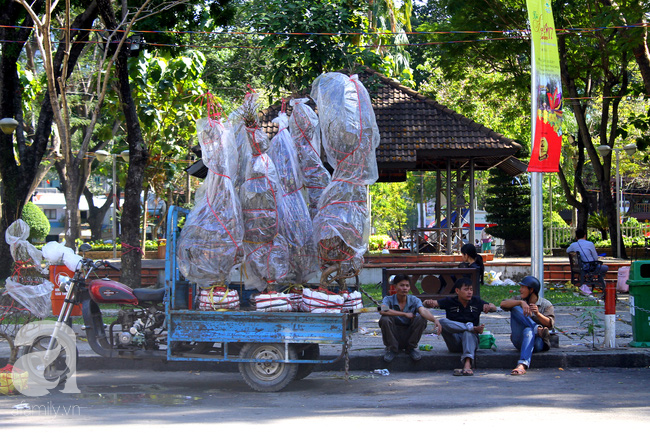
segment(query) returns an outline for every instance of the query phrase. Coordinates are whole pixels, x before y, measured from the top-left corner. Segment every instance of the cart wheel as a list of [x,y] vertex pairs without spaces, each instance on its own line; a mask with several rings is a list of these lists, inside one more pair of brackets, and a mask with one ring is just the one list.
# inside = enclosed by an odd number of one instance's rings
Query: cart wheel
[[[256,391],[265,392],[274,392],[279,391],[286,387],[291,381],[295,379],[298,371],[298,364],[292,363],[280,363],[272,361],[284,359],[284,344],[261,343],[247,343],[242,348],[240,352],[240,358],[247,359],[263,359],[269,361],[261,362],[245,362],[239,363],[239,370],[244,380],[250,387]],[[295,348],[289,345],[289,359],[297,359]]]
[[[305,347],[302,351],[298,352],[298,359],[313,360],[318,360],[320,357],[320,349],[318,344],[311,344]],[[298,371],[296,376],[296,380],[300,380],[306,378],[314,369],[316,364],[309,363],[307,364],[298,364]]]

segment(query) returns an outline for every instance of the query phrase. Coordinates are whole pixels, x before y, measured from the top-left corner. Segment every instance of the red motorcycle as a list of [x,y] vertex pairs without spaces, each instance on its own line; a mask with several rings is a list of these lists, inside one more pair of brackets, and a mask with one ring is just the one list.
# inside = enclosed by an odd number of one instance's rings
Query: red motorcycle
[[[70,336],[60,324],[66,324],[71,327],[71,311],[77,305],[81,305],[83,324],[88,343],[94,352],[105,357],[121,357],[136,358],[157,356],[165,357],[167,352],[159,347],[166,344],[165,319],[165,288],[158,289],[132,288],[107,278],[98,278],[99,274],[110,269],[120,270],[107,261],[96,261],[84,258],[79,261],[73,277],[60,276],[59,280],[60,290],[66,293],[63,305],[54,326],[36,330],[30,333],[26,344],[22,346],[21,355],[32,354],[23,361],[25,368],[41,378],[43,383],[64,382],[71,371],[69,358],[70,348],[76,347]],[[101,307],[105,307],[118,305],[117,315],[109,324],[105,323]],[[83,254],[91,249],[90,244],[82,244],[78,251]]]

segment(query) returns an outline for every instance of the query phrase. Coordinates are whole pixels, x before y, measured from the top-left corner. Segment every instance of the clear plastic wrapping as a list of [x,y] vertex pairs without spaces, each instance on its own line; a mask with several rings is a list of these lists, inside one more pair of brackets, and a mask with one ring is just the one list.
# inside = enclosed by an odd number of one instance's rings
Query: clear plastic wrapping
[[367,200],[367,186],[375,182],[378,177],[375,150],[379,143],[379,133],[369,95],[367,91],[356,75],[349,77],[339,73],[326,73],[317,78],[313,84],[311,95],[318,105],[320,124],[324,147],[331,165],[335,168],[332,181],[320,197],[318,213],[314,219],[314,235],[322,268],[338,267],[338,277],[357,275],[363,265],[363,255],[367,248],[370,224]]
[[325,73],[318,77],[312,85],[311,97],[317,103],[323,143],[330,165],[336,168],[332,180],[344,180],[369,185],[374,183],[378,178],[378,173],[375,152],[380,140],[379,132],[369,94],[356,75],[346,76],[340,73]]
[[317,270],[316,255],[311,217],[302,193],[303,180],[300,174],[296,149],[291,136],[287,128],[289,119],[284,111],[273,121],[279,125],[279,131],[272,140],[268,156],[274,161],[279,181],[282,188],[282,199],[279,203],[281,210],[281,231],[284,235],[289,249],[289,273],[282,279],[287,282],[301,284],[308,281],[310,276]]
[[320,196],[331,180],[331,176],[323,165],[321,158],[321,143],[319,121],[317,114],[307,104],[308,98],[290,100],[290,104],[293,108],[289,123],[289,129],[297,150],[298,159],[304,181],[304,186],[308,194],[310,217],[314,218],[318,209],[318,203]]
[[334,265],[340,265],[340,271],[345,275],[356,275],[361,269],[363,265],[363,257],[368,245],[370,224],[367,203],[367,190],[365,185],[359,185],[343,182],[332,182],[326,189],[321,196],[319,212],[313,222],[315,241],[316,239],[319,260],[323,268]]
[[5,233],[5,241],[9,244],[11,254],[15,261],[21,261],[25,262],[31,260],[35,266],[40,266],[42,259],[42,253],[26,240],[29,239],[30,229],[27,223],[21,219],[16,219],[7,229]]
[[43,318],[51,312],[51,293],[53,289],[53,284],[43,277],[43,273],[40,266],[43,254],[27,241],[30,233],[29,226],[22,219],[18,219],[9,226],[5,233],[5,238],[10,247],[12,257],[16,263],[14,274],[6,280],[5,286],[8,294],[37,317]]
[[266,153],[270,144],[268,137],[257,121],[257,94],[248,94],[242,107],[238,110],[240,118],[245,124],[246,137],[251,150],[251,157],[247,167],[245,179],[239,190],[245,227],[244,240],[244,281],[247,288],[261,291],[285,279],[288,275],[289,259],[288,244],[281,230],[282,217],[281,213],[282,190],[274,162]]
[[204,182],[201,195],[197,193],[194,207],[187,217],[178,242],[177,255],[180,270],[185,278],[202,286],[221,285],[226,284],[232,267],[240,262],[243,254],[242,243],[244,232],[243,219],[238,197],[234,188],[233,180],[236,175],[238,156],[230,131],[222,122],[211,119],[202,119],[197,122],[197,132],[204,163],[208,169],[208,174]]

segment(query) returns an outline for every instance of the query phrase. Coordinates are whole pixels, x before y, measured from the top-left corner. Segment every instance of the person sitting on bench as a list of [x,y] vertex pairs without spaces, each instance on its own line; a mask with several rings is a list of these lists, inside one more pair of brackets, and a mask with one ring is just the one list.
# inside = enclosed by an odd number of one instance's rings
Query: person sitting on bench
[[[578,228],[575,233],[576,237],[576,241],[571,244],[567,249],[567,253],[574,252],[578,252],[583,263],[583,266],[587,266],[591,267],[588,272],[604,276],[608,270],[608,266],[598,262],[599,257],[594,244],[586,239],[587,235],[584,229]],[[594,262],[592,263],[588,263],[586,262]]]

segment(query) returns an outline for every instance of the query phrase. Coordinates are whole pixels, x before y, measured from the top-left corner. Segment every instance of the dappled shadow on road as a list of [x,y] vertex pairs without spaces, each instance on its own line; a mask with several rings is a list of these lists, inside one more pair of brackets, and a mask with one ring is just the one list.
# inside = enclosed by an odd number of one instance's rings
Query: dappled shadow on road
[[[258,393],[249,389],[237,374],[198,372],[111,372],[115,381],[88,373],[80,374],[78,380],[82,394],[61,394],[57,391],[50,395],[36,398],[13,396],[0,400],[0,426],[20,426],[41,425],[45,422],[64,425],[124,425],[143,422],[158,424],[227,423],[250,423],[259,426],[298,419],[305,420],[326,417],[382,417],[389,413],[408,415],[452,415],[459,412],[478,414],[502,410],[537,410],[541,407],[593,412],[597,411],[636,410],[643,416],[650,417],[647,398],[650,379],[647,369],[579,369],[571,370],[551,369],[533,370],[523,377],[512,377],[504,370],[477,371],[474,377],[453,377],[450,372],[400,373],[383,376],[362,372],[353,372],[349,381],[345,382],[343,373],[322,372],[314,374],[303,380],[290,384],[284,391],[276,393]],[[28,402],[32,408],[55,407],[78,407],[78,411],[67,417],[45,412],[21,416],[11,407],[22,402]]]

